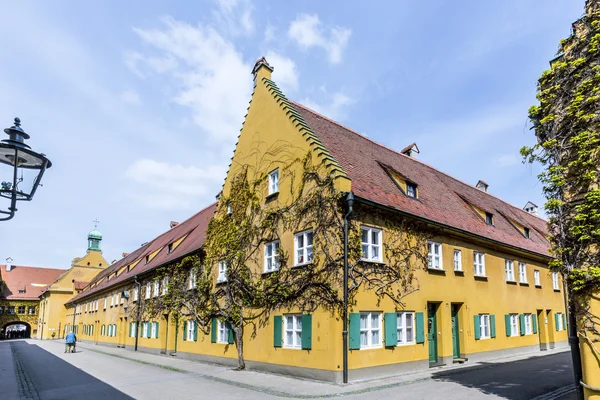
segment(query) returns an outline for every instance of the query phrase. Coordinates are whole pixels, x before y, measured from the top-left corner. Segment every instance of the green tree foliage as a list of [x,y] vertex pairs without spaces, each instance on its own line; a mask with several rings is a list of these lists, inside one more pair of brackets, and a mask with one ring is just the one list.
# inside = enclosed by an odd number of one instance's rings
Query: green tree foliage
[[522,148],[521,153],[527,162],[540,162],[544,169],[540,176],[547,201],[545,207],[549,220],[548,224],[551,235],[552,251],[556,258],[551,264],[552,269],[561,272],[568,283],[570,293],[578,307],[576,311],[581,325],[580,334],[584,336],[586,331],[598,335],[598,317],[589,313],[589,299],[600,292],[600,116],[600,5],[599,1],[587,0],[586,5],[586,14],[574,23],[571,36],[560,42],[559,56],[551,63],[551,69],[544,72],[538,82],[538,105],[531,107],[529,113],[538,141],[535,146]]

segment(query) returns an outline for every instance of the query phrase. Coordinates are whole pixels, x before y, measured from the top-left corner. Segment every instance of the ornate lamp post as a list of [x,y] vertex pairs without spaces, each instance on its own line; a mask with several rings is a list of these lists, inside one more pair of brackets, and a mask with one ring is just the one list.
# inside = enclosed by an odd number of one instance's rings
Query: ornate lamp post
[[[0,141],[0,164],[7,165],[12,168],[12,180],[4,181],[0,182],[0,196],[10,200],[10,204],[7,211],[0,209],[0,221],[5,221],[12,218],[17,210],[16,205],[16,201],[31,201],[39,185],[43,175],[46,169],[51,167],[51,161],[42,153],[37,153],[30,148],[24,141],[30,137],[21,127],[19,118],[15,118],[13,126],[3,130],[10,138]],[[33,181],[30,189],[24,182],[24,170],[29,174],[34,173]]]

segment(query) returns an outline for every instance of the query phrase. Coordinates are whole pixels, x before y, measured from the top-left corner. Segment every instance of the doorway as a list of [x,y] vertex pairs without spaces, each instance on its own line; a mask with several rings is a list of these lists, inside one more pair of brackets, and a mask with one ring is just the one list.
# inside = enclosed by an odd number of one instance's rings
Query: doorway
[[438,363],[438,358],[437,325],[437,312],[438,304],[434,303],[428,303],[427,305],[428,327],[427,338],[429,346],[429,361],[430,365]]
[[460,358],[460,335],[459,320],[459,316],[460,304],[451,304],[451,314],[452,332],[453,354],[454,359]]

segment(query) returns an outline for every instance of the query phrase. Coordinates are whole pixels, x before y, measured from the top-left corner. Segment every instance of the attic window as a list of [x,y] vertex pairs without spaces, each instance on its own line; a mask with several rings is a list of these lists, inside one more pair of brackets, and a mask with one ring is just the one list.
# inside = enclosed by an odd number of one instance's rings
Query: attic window
[[526,238],[530,238],[530,229],[526,227],[524,227],[524,235]]
[[21,289],[19,290],[18,291],[19,294],[24,294],[25,292],[25,290],[23,289]]
[[169,243],[168,246],[168,253],[172,253],[173,249],[173,243]]
[[232,214],[232,206],[233,205],[229,204],[227,206],[227,214],[230,215]]
[[151,256],[147,255],[146,254],[145,261],[146,264],[149,263],[150,257]]
[[486,222],[488,225],[493,225],[493,214],[489,213],[490,212],[485,212],[485,216]]
[[406,193],[408,197],[417,198],[417,185],[413,183],[409,182],[407,182],[406,185]]

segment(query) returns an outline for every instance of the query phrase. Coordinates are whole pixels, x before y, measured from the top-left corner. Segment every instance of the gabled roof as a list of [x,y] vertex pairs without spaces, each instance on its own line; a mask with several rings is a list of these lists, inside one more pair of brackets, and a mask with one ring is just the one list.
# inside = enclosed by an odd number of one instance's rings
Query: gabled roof
[[[172,228],[113,264],[97,275],[84,290],[70,300],[67,304],[90,296],[101,291],[106,290],[132,279],[136,275],[140,275],[172,262],[200,250],[205,241],[208,224],[216,209],[216,203],[213,203],[190,218]],[[167,245],[183,237],[186,238],[169,254]],[[125,270],[115,277],[111,277],[127,265],[131,265],[130,271]],[[152,254],[159,251],[149,262],[145,264],[145,257]],[[141,261],[134,265],[137,260]]]
[[[6,271],[6,265],[0,265],[0,277],[7,284],[0,296],[0,299],[15,300],[38,300],[40,295],[45,289],[59,278],[67,270],[59,269],[42,268],[19,266],[13,266],[9,272]],[[19,293],[19,290],[24,291],[24,293]]]
[[[332,154],[352,181],[352,190],[357,197],[469,234],[516,248],[548,257],[549,243],[544,235],[547,235],[546,221],[509,204],[490,194],[450,176],[420,161],[377,143],[297,103],[293,103],[299,113],[325,146]],[[419,199],[408,198],[394,183],[381,165],[388,166],[419,186]],[[487,224],[465,201],[495,215],[493,226]],[[507,218],[531,229],[530,238],[526,238]]]

